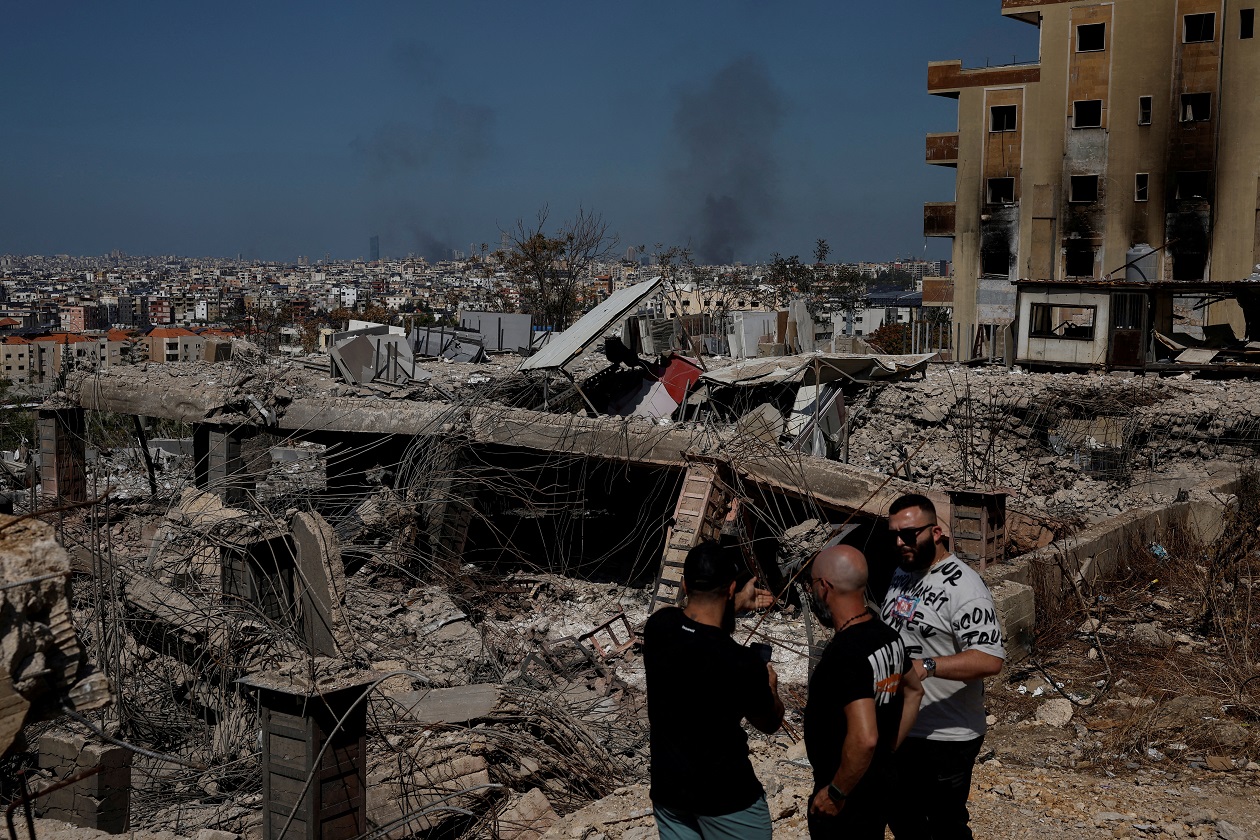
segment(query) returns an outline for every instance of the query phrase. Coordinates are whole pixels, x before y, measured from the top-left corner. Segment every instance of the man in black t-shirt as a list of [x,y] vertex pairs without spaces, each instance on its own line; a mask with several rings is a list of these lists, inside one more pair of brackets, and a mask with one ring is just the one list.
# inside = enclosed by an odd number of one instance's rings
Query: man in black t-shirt
[[869,609],[863,599],[868,577],[864,554],[850,546],[838,546],[822,550],[812,562],[809,603],[821,622],[836,629],[811,677],[804,721],[804,738],[815,781],[808,819],[811,839],[848,838],[882,840],[896,794],[891,756],[914,722],[923,692],[901,638]]
[[773,733],[782,721],[783,705],[778,696],[775,670],[751,649],[738,645],[731,637],[736,611],[771,605],[774,598],[751,581],[737,593],[738,564],[716,543],[706,542],[692,549],[684,563],[684,582],[688,606],[663,608],[647,620],[642,636],[647,687],[651,756],[651,796],[660,837],[664,840],[700,840],[716,838],[771,838],[771,823],[764,791],[753,770],[742,722],[745,718],[762,732]]

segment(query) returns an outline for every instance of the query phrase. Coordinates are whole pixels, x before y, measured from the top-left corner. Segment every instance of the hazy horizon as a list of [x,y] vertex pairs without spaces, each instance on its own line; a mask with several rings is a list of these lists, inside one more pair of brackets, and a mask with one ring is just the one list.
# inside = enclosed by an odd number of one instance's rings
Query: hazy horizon
[[923,164],[924,134],[956,128],[955,101],[926,95],[927,61],[960,57],[967,65],[1037,59],[1036,28],[1002,18],[997,0],[948,10],[922,0],[858,10],[814,1],[786,7],[735,1],[685,4],[645,2],[612,8],[557,1],[543,7],[497,2],[323,6],[314,15],[309,4],[8,4],[0,72],[9,82],[0,134],[0,254],[175,255],[279,261],[365,258],[371,235],[379,235],[383,258],[413,253],[433,259],[483,243],[495,248],[503,230],[548,204],[555,223],[584,208],[602,213],[625,247],[690,244],[701,262],[764,262],[772,252],[808,257],[817,237],[829,239],[833,261],[949,258],[948,240],[923,240],[921,203],[952,199],[954,171]]

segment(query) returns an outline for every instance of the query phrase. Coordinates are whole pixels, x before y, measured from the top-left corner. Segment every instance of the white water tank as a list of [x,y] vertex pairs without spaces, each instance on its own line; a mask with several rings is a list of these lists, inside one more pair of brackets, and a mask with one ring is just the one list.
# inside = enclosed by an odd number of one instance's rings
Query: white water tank
[[1127,251],[1126,258],[1125,280],[1137,282],[1153,282],[1159,279],[1158,274],[1159,269],[1157,253],[1149,244],[1141,243],[1133,246]]

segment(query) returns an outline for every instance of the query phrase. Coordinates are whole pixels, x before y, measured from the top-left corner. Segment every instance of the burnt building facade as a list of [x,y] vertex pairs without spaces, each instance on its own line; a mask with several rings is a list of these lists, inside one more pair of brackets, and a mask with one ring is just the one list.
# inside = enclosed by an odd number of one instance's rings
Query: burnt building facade
[[[925,205],[924,235],[953,237],[954,277],[925,283],[925,304],[951,306],[959,332],[1015,321],[1017,280],[1056,283],[1121,279],[1139,264],[1150,282],[1232,282],[1249,277],[1260,262],[1260,101],[1253,88],[1260,75],[1260,42],[1254,35],[1256,0],[1116,0],[1104,3],[1075,0],[1002,0],[1003,15],[1040,27],[1039,62],[968,70],[956,61],[929,64],[928,92],[958,100],[958,131],[927,136],[926,162],[957,168],[955,201]],[[1245,327],[1236,302],[1209,306],[1205,319],[1214,323],[1232,322],[1240,335]]]

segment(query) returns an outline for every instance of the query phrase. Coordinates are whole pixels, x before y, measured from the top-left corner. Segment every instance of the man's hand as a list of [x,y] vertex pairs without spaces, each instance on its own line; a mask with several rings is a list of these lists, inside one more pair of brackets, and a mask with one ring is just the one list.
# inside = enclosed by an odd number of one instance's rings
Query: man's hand
[[769,688],[770,686],[771,691],[777,693],[777,683],[778,679],[777,674],[771,663],[766,663],[768,674]]
[[754,578],[749,580],[743,588],[737,592],[734,598],[734,609],[738,613],[768,608],[773,604],[775,599],[772,592],[756,587],[758,581]]
[[836,816],[841,812],[842,805],[834,801],[829,794],[828,790],[825,786],[816,793],[811,803],[810,809],[810,813],[815,815]]

